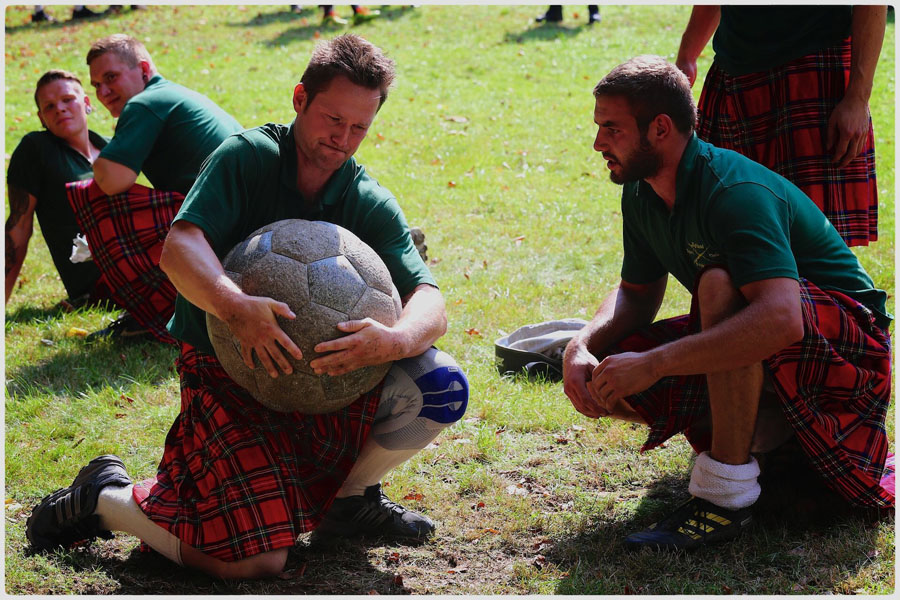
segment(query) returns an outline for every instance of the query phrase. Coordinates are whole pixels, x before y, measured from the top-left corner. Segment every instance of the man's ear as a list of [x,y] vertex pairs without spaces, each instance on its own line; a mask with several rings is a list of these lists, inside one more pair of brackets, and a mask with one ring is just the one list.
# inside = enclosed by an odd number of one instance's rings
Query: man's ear
[[674,124],[670,116],[664,113],[660,113],[652,120],[648,128],[648,138],[657,140],[657,142],[662,141],[670,137],[675,132]]
[[142,78],[145,85],[146,86],[152,76],[152,69],[151,65],[149,61],[142,60],[139,62],[139,66],[142,72]]
[[86,93],[84,96],[84,102],[86,110],[86,114],[90,114],[93,110],[93,108],[90,102],[89,96]]
[[304,85],[301,81],[295,87],[293,93],[293,105],[296,113],[300,114],[306,105],[307,96]]

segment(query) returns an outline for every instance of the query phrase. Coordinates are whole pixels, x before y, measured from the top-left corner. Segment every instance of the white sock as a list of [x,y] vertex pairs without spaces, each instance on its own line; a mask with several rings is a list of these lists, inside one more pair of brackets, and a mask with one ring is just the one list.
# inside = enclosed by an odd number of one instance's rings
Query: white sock
[[420,449],[389,450],[382,447],[370,436],[365,443],[357,460],[337,494],[338,499],[356,495],[362,495],[366,488],[376,484],[393,468],[403,463],[420,451]]
[[97,506],[95,513],[100,517],[100,526],[104,529],[124,532],[138,537],[159,553],[179,565],[183,566],[181,555],[181,542],[177,537],[148,518],[138,505],[132,495],[133,485],[123,486],[108,485],[102,489],[98,497]]
[[732,510],[748,507],[758,499],[761,490],[758,479],[760,472],[758,461],[752,455],[749,463],[741,465],[732,465],[720,462],[710,457],[709,452],[703,452],[698,457],[692,470],[689,491],[692,495],[706,500],[718,506]]

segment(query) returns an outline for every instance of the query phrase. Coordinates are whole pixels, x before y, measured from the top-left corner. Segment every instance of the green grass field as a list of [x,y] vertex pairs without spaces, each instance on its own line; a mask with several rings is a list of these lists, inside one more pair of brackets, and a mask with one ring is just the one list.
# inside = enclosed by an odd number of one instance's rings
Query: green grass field
[[[685,496],[693,453],[681,435],[646,455],[637,452],[646,435],[636,426],[577,415],[557,384],[499,377],[494,365],[493,340],[525,324],[561,317],[589,317],[618,277],[621,258],[620,188],[609,182],[604,163],[593,151],[592,86],[613,66],[639,53],[674,57],[690,6],[604,6],[602,24],[589,29],[585,6],[567,6],[563,26],[535,26],[539,6],[462,6],[382,7],[382,17],[363,26],[323,30],[313,5],[297,16],[285,6],[250,6],[154,7],[84,22],[31,25],[29,5],[6,8],[5,87],[6,159],[26,132],[39,129],[31,93],[39,75],[50,68],[70,69],[89,80],[84,57],[93,39],[126,31],[144,41],[162,75],[208,95],[248,127],[292,120],[291,94],[316,40],[349,28],[384,48],[397,63],[398,81],[357,157],[400,200],[409,221],[425,230],[432,268],[448,303],[449,331],[439,345],[459,360],[471,381],[471,405],[463,421],[384,480],[390,497],[431,516],[440,526],[434,539],[420,546],[345,543],[327,551],[308,544],[306,534],[291,554],[285,579],[237,583],[216,581],[137,551],[137,540],[126,536],[50,555],[29,555],[24,531],[31,508],[42,496],[70,482],[79,467],[98,454],[117,453],[137,480],[154,475],[166,433],[180,407],[174,350],[150,343],[86,345],[82,338],[65,336],[70,328],[98,329],[115,314],[95,310],[66,313],[53,308],[65,294],[40,235],[36,234],[5,317],[6,592],[12,594],[382,593],[493,594],[798,594],[894,592],[894,517],[878,520],[824,506],[814,481],[800,485],[808,500],[779,499],[738,542],[688,555],[622,552],[622,537],[658,519]],[[895,32],[891,16],[870,104],[876,128],[880,201],[880,240],[857,253],[879,287],[891,291],[889,310],[894,312],[894,206]],[[659,316],[686,313],[690,297],[673,281]],[[99,104],[89,120],[96,131],[111,136],[114,122]],[[701,78],[713,58],[708,47],[700,63]],[[48,8],[59,19],[68,18],[69,6]]]

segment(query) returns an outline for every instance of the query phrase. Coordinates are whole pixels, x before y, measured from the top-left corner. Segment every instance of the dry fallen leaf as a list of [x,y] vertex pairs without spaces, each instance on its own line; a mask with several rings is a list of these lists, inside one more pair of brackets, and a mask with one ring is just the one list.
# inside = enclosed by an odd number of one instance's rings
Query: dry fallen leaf
[[466,330],[467,334],[476,336],[480,336],[481,334],[479,330],[475,328],[471,328]]
[[420,501],[424,498],[424,494],[414,492],[410,492],[410,493],[405,496],[404,495],[404,500],[411,500]]

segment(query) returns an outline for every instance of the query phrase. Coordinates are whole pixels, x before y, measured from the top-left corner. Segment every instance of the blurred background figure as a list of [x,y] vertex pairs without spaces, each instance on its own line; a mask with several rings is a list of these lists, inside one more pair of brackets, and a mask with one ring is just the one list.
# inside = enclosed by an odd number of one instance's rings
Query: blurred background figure
[[[545,13],[536,17],[535,21],[539,23],[558,23],[563,21],[563,14],[562,5],[550,5]],[[601,21],[598,5],[588,5],[588,25],[590,26]]]
[[[45,11],[43,5],[34,5],[32,16],[32,23],[43,22],[54,22],[57,20]],[[84,5],[74,5],[72,11],[72,19],[74,20],[92,17],[100,14],[89,9]]]
[[[353,24],[355,25],[370,21],[380,15],[380,11],[375,10],[371,10],[364,6],[354,5],[350,5],[353,12]],[[346,25],[348,21],[338,16],[334,9],[333,5],[319,5],[323,10],[322,26],[333,25]]]

